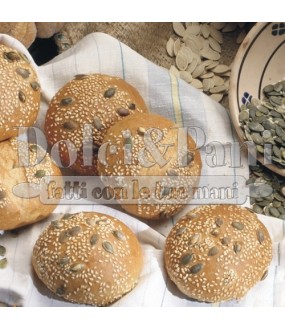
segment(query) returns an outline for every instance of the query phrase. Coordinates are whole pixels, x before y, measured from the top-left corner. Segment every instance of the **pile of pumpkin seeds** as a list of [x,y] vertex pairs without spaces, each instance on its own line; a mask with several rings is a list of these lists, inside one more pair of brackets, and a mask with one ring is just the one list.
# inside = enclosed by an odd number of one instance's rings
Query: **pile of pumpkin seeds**
[[[223,32],[231,32],[238,28],[243,28],[244,23],[187,23],[173,22],[173,28],[175,35],[171,36],[167,42],[166,49],[169,56],[175,58],[175,65],[171,65],[170,72],[176,76],[184,80],[196,88],[201,90],[218,102],[222,101],[223,96],[228,94],[229,85],[230,67],[220,63],[223,39]],[[238,37],[238,43],[242,41],[246,33],[242,29],[242,33]]]
[[5,258],[6,250],[6,248],[4,246],[0,245],[0,269],[4,269],[7,265],[7,258]]
[[239,114],[239,121],[244,133],[244,140],[253,142],[255,146],[257,153],[263,155],[264,159],[271,160],[273,164],[281,168],[285,166],[285,81],[281,81],[273,85],[271,84],[264,87],[263,90],[264,98],[261,100],[255,98],[251,98],[251,101],[241,106],[241,110]]
[[268,169],[264,166],[260,164],[255,166],[250,166],[250,176],[247,181],[250,191],[250,203],[254,212],[259,214],[263,214],[285,220],[285,178],[274,173]]

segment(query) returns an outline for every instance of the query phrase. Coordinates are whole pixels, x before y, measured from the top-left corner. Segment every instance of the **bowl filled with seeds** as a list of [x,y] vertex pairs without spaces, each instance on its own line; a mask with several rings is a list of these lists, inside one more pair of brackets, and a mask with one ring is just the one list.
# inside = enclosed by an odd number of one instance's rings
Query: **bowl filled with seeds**
[[250,154],[260,162],[271,170],[285,177],[285,23],[257,23],[250,31],[244,40],[239,49],[233,64],[230,81],[229,100],[231,117],[241,143],[246,146]]

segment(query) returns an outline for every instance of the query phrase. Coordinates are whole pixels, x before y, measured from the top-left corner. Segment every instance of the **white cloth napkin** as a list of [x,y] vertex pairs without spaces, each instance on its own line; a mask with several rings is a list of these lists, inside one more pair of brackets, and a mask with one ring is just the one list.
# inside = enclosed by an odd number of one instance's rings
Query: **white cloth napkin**
[[[200,204],[223,203],[246,204],[248,191],[244,184],[248,174],[248,169],[246,155],[239,152],[236,136],[226,109],[183,81],[169,74],[167,70],[150,62],[114,38],[101,33],[95,33],[87,36],[72,48],[41,67],[35,66],[39,75],[42,88],[42,103],[36,126],[42,129],[49,102],[56,92],[76,74],[102,73],[120,77],[136,87],[145,100],[151,112],[167,117],[184,127],[192,127],[190,133],[200,146],[203,166],[199,189],[209,192],[208,196],[198,196],[177,215],[166,221],[160,222],[142,221],[119,211],[117,207],[98,205],[59,205],[53,214],[44,221],[19,230],[17,235],[7,232],[0,236],[0,243],[7,248],[8,267],[0,272],[0,301],[12,304],[21,304],[25,306],[73,306],[75,305],[61,300],[50,292],[37,278],[33,272],[31,264],[31,256],[34,243],[45,226],[64,212],[74,213],[80,211],[96,211],[112,215],[124,222],[135,232],[142,246],[144,254],[144,267],[138,284],[136,288],[112,306],[260,306],[285,306],[285,254],[283,248],[285,244],[284,235],[284,221],[260,215],[261,221],[266,225],[272,238],[274,254],[267,279],[259,283],[241,300],[218,304],[199,303],[191,301],[177,290],[175,286],[167,277],[163,262],[163,250],[165,238],[178,219],[190,209]],[[16,40],[5,35],[0,35],[0,42],[24,52],[32,60],[26,49]],[[233,198],[225,198],[219,194],[223,188],[233,189],[236,194]]]

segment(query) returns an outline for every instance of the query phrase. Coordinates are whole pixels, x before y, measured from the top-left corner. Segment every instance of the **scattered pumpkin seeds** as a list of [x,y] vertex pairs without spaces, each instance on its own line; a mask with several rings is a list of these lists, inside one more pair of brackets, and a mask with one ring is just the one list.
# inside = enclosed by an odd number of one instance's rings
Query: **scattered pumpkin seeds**
[[[271,160],[273,164],[281,168],[285,166],[285,122],[283,117],[285,116],[285,86],[284,81],[273,84],[269,84],[263,88],[263,98],[260,100],[253,98],[243,106],[239,114],[240,126],[244,132],[244,140],[251,141],[254,143],[257,153],[263,156],[267,161]],[[277,216],[277,212],[273,211],[276,214],[273,216]]]
[[[176,76],[184,80],[196,88],[203,90],[207,95],[214,95],[212,98],[218,102],[222,100],[223,96],[228,94],[230,69],[227,65],[219,64],[222,49],[221,45],[223,42],[223,33],[228,33],[240,28],[243,32],[245,24],[232,23],[189,23],[173,22],[173,30],[176,36],[172,35],[168,40],[166,44],[166,50],[168,55],[174,59],[175,66],[171,66],[170,71]],[[246,33],[240,34],[237,42],[241,42]],[[219,92],[214,88],[220,85]],[[206,79],[209,81],[204,81]]]

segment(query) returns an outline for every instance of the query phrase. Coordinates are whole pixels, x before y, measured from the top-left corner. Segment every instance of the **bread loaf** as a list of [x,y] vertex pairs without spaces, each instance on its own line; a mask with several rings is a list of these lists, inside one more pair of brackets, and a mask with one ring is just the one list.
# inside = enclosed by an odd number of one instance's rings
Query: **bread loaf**
[[[62,177],[59,169],[51,160],[49,155],[42,149],[34,144],[27,145],[26,142],[19,142],[14,138],[0,142],[0,230],[9,230],[24,226],[41,220],[48,216],[55,208],[57,204],[46,204],[41,202],[40,197],[40,191],[37,192],[37,197],[29,196],[30,190],[29,184],[39,185],[42,179],[49,175]],[[25,156],[29,157],[30,166],[25,166],[20,162]],[[39,156],[38,152],[42,154],[43,159],[38,164],[35,157]]]
[[26,57],[21,53],[11,48],[4,45],[0,45],[0,141],[17,136],[19,127],[32,126],[35,122],[39,111],[40,103],[40,87],[36,72]]
[[[89,175],[98,174],[97,169],[97,158],[98,150],[102,142],[108,128],[125,117],[130,116],[138,112],[147,112],[146,106],[142,98],[136,89],[125,81],[119,78],[100,74],[93,74],[91,75],[78,75],[59,90],[50,103],[45,122],[45,131],[49,145],[53,147],[56,143],[60,143],[60,158],[63,164],[69,167],[80,174]],[[71,164],[69,150],[75,152],[76,161]],[[69,140],[74,146],[68,148],[65,142],[59,142],[62,140]],[[91,143],[85,148],[83,141]]]
[[60,219],[52,222],[43,232],[38,239],[34,247],[32,260],[33,266],[38,276],[49,289],[57,295],[69,301],[85,304],[101,306],[108,305],[117,300],[134,288],[138,281],[142,265],[142,250],[134,233],[122,222],[111,216],[93,212],[85,213],[81,212],[76,214],[66,214]]
[[259,281],[266,277],[272,257],[272,242],[266,227],[259,221],[256,214],[249,210],[235,205],[214,205],[199,207],[190,212],[179,220],[167,237],[164,254],[166,270],[171,280],[175,283],[179,290],[192,299],[207,302],[218,302],[241,298]]
[[133,186],[136,180],[138,193],[132,187],[128,190],[133,194],[127,200],[123,198],[117,200],[126,211],[136,216],[151,220],[163,219],[173,215],[186,205],[191,198],[199,181],[202,166],[200,154],[193,139],[171,121],[159,115],[137,113],[117,123],[108,130],[99,153],[98,170],[105,185],[115,189],[117,183],[116,176],[124,185]]

